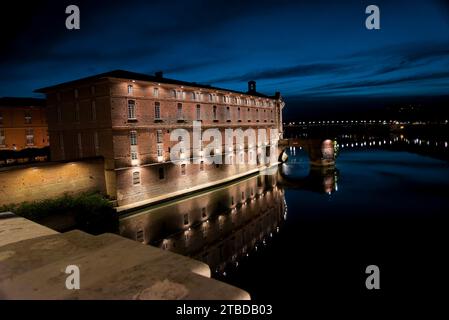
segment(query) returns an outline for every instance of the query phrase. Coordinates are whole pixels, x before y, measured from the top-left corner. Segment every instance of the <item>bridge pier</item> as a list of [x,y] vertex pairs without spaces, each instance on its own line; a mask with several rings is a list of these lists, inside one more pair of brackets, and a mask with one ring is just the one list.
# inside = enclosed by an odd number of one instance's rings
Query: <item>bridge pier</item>
[[311,166],[316,167],[334,167],[335,165],[336,153],[334,140],[330,139],[319,139],[315,138],[311,139],[301,138],[291,138],[280,140],[278,146],[278,152],[279,156],[278,158],[280,162],[287,162],[288,157],[285,151],[288,147],[300,147],[306,151],[308,155]]

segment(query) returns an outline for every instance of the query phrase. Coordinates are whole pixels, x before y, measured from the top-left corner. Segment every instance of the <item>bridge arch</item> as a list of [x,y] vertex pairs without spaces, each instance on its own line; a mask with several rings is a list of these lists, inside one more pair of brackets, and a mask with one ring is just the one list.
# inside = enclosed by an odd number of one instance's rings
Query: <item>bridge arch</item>
[[321,139],[313,138],[315,139],[299,138],[280,139],[278,146],[278,162],[285,162],[289,159],[286,150],[290,147],[300,147],[305,150],[309,156],[309,160],[312,167],[334,167],[337,153],[335,140],[331,139]]

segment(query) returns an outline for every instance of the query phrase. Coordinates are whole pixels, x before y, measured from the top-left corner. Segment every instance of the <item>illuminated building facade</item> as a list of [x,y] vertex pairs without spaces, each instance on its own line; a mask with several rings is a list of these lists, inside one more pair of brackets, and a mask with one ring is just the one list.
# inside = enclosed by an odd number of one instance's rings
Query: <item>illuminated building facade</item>
[[[118,70],[37,90],[47,95],[49,130],[52,160],[74,160],[99,156],[104,157],[107,194],[117,201],[118,206],[157,201],[242,176],[261,169],[265,166],[259,163],[251,164],[249,160],[257,156],[260,140],[253,145],[234,146],[233,150],[222,149],[215,151],[231,158],[242,157],[244,164],[237,165],[210,164],[200,159],[197,164],[174,163],[170,160],[170,149],[179,141],[170,141],[171,130],[182,128],[192,132],[193,121],[200,121],[203,129],[216,128],[223,132],[226,128],[256,129],[266,129],[268,136],[273,128],[279,132],[278,137],[282,137],[282,119],[281,112],[284,104],[279,93],[269,96],[257,93],[255,81],[248,82],[248,92],[232,91],[194,83],[164,78],[161,72],[153,76]],[[203,151],[208,142],[198,150],[188,150],[189,158],[208,157]]]
[[46,118],[45,100],[32,98],[0,98],[0,150],[21,150],[27,148],[41,148],[49,145],[48,130]]

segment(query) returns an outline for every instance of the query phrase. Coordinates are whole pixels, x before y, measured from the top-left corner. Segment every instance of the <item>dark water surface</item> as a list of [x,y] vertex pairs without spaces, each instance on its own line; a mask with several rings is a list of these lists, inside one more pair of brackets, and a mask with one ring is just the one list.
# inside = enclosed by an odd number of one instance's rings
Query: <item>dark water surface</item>
[[365,295],[374,293],[365,289],[365,268],[372,263],[380,267],[381,290],[375,294],[388,295],[433,293],[443,289],[447,281],[448,265],[447,261],[449,238],[447,218],[449,210],[449,166],[447,162],[422,155],[389,149],[363,147],[365,148],[342,148],[338,158],[336,170],[310,170],[305,154],[297,148],[289,150],[289,161],[279,167],[276,175],[251,177],[242,181],[204,193],[138,212],[121,220],[120,233],[124,236],[198,259],[210,264],[214,277],[247,290],[254,299],[291,299],[293,293],[300,295]]

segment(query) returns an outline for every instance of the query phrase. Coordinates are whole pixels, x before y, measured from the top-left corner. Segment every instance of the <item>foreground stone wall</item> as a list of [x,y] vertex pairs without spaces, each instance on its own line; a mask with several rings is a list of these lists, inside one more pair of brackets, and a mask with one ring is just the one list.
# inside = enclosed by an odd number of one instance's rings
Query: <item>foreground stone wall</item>
[[88,160],[65,163],[48,163],[17,168],[10,168],[0,171],[0,206],[2,205],[53,198],[68,193],[78,193],[97,190],[101,192],[105,192],[105,184],[104,165],[102,159],[92,159]]

